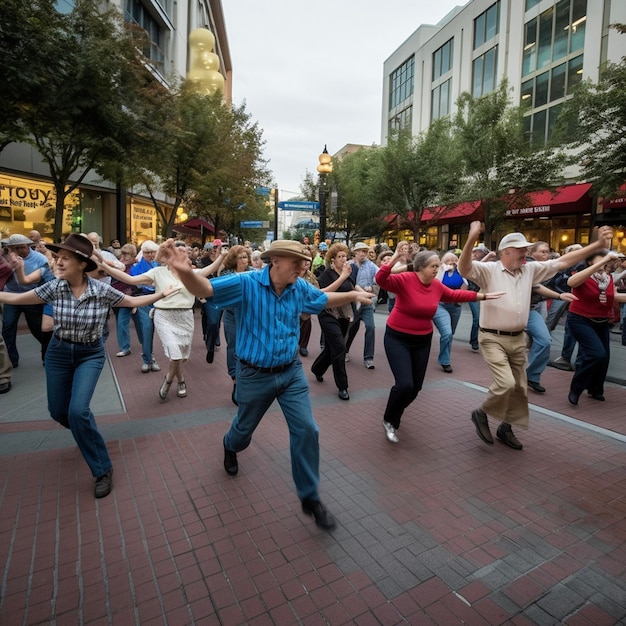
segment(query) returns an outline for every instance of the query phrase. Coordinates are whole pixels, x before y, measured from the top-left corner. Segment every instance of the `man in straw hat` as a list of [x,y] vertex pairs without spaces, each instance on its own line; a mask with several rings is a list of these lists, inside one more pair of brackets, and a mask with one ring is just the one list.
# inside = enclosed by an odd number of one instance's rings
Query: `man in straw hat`
[[224,468],[231,477],[238,473],[237,453],[248,447],[255,429],[274,400],[278,400],[289,427],[292,473],[304,514],[313,516],[320,529],[333,530],[336,521],[320,500],[318,492],[319,474],[319,456],[318,427],[313,417],[309,394],[309,386],[298,353],[299,321],[301,313],[316,314],[328,306],[335,307],[351,302],[370,303],[369,295],[363,292],[323,293],[299,277],[302,263],[311,260],[310,254],[300,242],[288,240],[276,240],[261,256],[269,264],[261,271],[237,273],[207,281],[193,273],[185,255],[170,240],[162,246],[158,260],[176,268],[180,278],[190,292],[219,308],[228,306],[236,309],[237,400],[238,412],[224,439]]
[[[41,345],[41,355],[43,361],[51,333],[42,331],[43,304],[37,304],[33,305],[7,304],[4,307],[2,333],[12,366],[17,369],[19,362],[19,353],[17,347],[17,334],[19,318],[24,314],[29,330]],[[54,277],[50,269],[46,256],[32,249],[34,242],[23,234],[13,234],[6,240],[2,241],[4,247],[8,248],[10,258],[12,254],[19,256],[23,261],[24,274],[28,275],[38,270],[41,272],[41,278],[39,282],[34,284],[24,284],[20,283],[15,272],[7,281],[3,291],[10,293],[25,293],[50,280]]]
[[526,335],[524,331],[528,321],[533,286],[551,278],[559,271],[578,263],[597,251],[609,248],[613,233],[609,226],[599,228],[597,240],[582,249],[574,251],[552,260],[526,262],[527,251],[530,244],[522,233],[511,233],[503,237],[498,246],[499,260],[494,263],[486,263],[472,260],[472,251],[484,228],[480,221],[470,223],[469,235],[458,263],[458,270],[466,278],[473,281],[484,291],[501,291],[505,293],[500,299],[481,302],[479,341],[481,352],[492,374],[492,381],[486,398],[481,407],[473,411],[471,418],[480,439],[487,444],[494,444],[488,422],[488,414],[501,421],[496,434],[498,439],[511,448],[521,450],[523,446],[512,431],[512,424],[527,429],[529,421],[526,367]]

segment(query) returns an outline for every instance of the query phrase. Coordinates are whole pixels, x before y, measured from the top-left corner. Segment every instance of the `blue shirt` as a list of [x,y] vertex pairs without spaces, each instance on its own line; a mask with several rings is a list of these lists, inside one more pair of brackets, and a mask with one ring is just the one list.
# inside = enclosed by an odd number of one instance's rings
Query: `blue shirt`
[[[128,273],[132,276],[137,276],[143,274],[147,272],[151,269],[160,265],[155,261],[148,261],[143,258],[133,265]],[[139,285],[140,292],[143,294],[150,294],[155,293],[155,289],[153,285],[146,284],[148,285]]]
[[327,295],[299,277],[294,284],[287,285],[282,294],[278,295],[272,286],[269,273],[270,265],[262,270],[250,272],[237,273],[210,280],[215,294],[206,301],[217,308],[233,307],[236,311],[236,353],[239,358],[258,367],[268,368],[286,365],[295,359],[298,349],[300,318],[301,313],[317,314],[325,308],[327,301]]
[[[360,265],[355,264],[354,263],[352,277],[357,285],[365,289],[371,288],[374,283],[375,276],[378,270],[378,266],[369,259],[365,259]],[[356,273],[354,270],[356,267]]]
[[24,274],[27,275],[40,268],[42,277],[40,281],[36,285],[30,284],[22,284],[18,281],[15,273],[8,279],[4,289],[5,292],[19,293],[30,291],[37,286],[53,279],[54,275],[50,269],[46,256],[34,250],[30,250],[29,254],[23,259],[24,267]]

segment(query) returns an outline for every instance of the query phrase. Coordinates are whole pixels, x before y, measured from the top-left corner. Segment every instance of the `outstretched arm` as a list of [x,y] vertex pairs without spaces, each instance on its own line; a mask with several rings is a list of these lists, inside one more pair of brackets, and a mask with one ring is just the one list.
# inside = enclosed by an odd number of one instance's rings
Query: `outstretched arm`
[[479,221],[474,221],[470,224],[470,228],[468,238],[465,244],[460,257],[457,268],[459,272],[462,276],[467,276],[470,272],[472,268],[472,251],[481,234],[484,230],[483,224]]
[[[563,255],[557,259],[559,270],[564,270],[577,264],[583,261],[587,258],[601,252],[606,249],[610,249],[613,236],[613,229],[609,226],[603,226],[598,229],[598,238],[592,243],[579,250],[576,250]],[[613,258],[617,258],[615,255]]]

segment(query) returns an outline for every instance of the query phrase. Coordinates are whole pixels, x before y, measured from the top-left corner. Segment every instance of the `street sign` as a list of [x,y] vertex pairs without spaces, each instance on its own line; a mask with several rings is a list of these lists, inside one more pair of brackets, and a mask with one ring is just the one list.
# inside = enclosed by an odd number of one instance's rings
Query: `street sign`
[[240,228],[244,229],[249,228],[269,228],[269,221],[240,221]]
[[308,211],[319,211],[319,203],[312,201],[278,201],[278,207],[283,210]]
[[268,187],[257,187],[256,190],[255,189],[257,195],[269,195],[270,193],[270,188]]

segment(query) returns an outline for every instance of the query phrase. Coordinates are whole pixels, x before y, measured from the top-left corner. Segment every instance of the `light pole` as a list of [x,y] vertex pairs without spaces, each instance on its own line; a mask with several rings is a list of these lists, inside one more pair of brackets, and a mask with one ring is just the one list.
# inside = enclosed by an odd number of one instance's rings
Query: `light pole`
[[326,237],[326,225],[328,193],[328,174],[332,173],[332,159],[327,150],[326,144],[323,151],[319,156],[319,165],[316,167],[319,174],[319,199],[320,237],[320,241],[325,241]]

